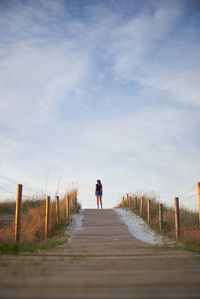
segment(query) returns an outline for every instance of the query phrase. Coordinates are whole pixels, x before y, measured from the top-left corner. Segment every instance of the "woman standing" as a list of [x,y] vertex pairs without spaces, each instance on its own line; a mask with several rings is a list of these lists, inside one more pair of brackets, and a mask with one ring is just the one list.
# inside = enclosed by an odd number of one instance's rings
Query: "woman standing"
[[97,207],[99,210],[99,202],[100,200],[101,210],[102,208],[102,201],[103,187],[100,180],[97,180],[96,188],[95,190],[95,194],[97,198]]

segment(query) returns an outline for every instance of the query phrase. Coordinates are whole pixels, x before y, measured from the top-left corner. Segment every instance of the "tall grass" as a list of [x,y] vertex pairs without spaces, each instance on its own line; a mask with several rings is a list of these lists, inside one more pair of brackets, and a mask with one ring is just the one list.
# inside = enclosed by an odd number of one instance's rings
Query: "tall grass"
[[[45,203],[45,197],[41,195],[36,195],[38,196],[23,196],[22,205],[22,212],[25,213],[31,208],[35,208],[41,206],[42,203]],[[0,215],[5,214],[15,215],[15,212],[16,202],[12,200],[12,201],[8,199],[2,202],[0,202]]]
[[[35,242],[43,240],[45,235],[45,199],[42,195],[41,197],[27,197],[22,200],[21,221],[20,242],[22,243],[26,241],[31,242]],[[55,200],[51,200],[50,211],[50,236],[60,226],[64,224],[68,224],[65,216],[66,198],[67,195],[70,195],[71,200],[77,199],[77,188],[64,195],[60,200],[59,207],[60,205],[60,222],[58,226],[56,219],[56,204]],[[14,241],[14,220],[6,226],[0,228],[0,244],[5,243],[12,244]],[[0,215],[5,214],[9,214],[14,215],[15,211],[15,202],[8,201],[0,203]],[[78,203],[77,206],[73,208],[71,212],[76,212],[80,209],[80,205]]]
[[[183,208],[179,208],[180,224],[180,236],[179,240],[183,241],[187,248],[192,249],[196,248],[200,251],[200,226],[198,220],[198,212],[193,211]],[[139,216],[140,216],[140,198],[143,197],[143,209],[141,217],[147,222],[147,200],[150,199],[151,201],[150,226],[155,231],[159,232],[159,203],[156,199],[156,196],[149,196],[146,194],[137,193],[133,193],[129,195],[131,199],[131,203],[130,210]],[[163,208],[163,229],[162,234],[170,238],[175,239],[175,212],[174,208],[164,205]],[[124,208],[129,209],[128,204],[125,202]],[[123,208],[122,204],[119,206]],[[137,201],[137,207],[136,204],[136,199]]]

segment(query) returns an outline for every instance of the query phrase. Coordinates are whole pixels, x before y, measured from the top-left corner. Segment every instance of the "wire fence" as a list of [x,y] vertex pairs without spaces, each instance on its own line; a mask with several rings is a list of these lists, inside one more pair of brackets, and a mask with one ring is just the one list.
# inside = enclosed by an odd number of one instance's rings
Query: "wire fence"
[[[66,190],[66,189],[61,187],[61,176],[59,177],[58,182],[56,187],[52,188],[47,188],[47,181],[45,187],[37,188],[35,184],[29,183],[23,180],[19,180],[10,176],[7,176],[0,174],[0,197],[2,200],[6,196],[12,196],[12,197],[16,196],[16,189],[18,184],[23,184],[23,189],[27,196],[39,197],[43,197],[49,195],[55,197],[61,189]],[[186,190],[182,192],[170,193],[165,193],[165,192],[158,194],[155,192],[150,190],[144,191],[138,191],[151,197],[156,199],[164,204],[169,205],[173,203],[174,196],[179,197],[180,205],[185,204],[187,208],[198,209],[198,197],[199,193],[197,192],[197,188],[196,184],[194,184],[186,189]],[[114,197],[120,199],[126,192],[115,191],[117,192],[107,192],[107,196]],[[67,185],[67,189],[69,189],[70,183],[64,183]],[[71,187],[73,190],[73,183],[71,183]]]
[[22,184],[23,186],[24,193],[28,196],[39,197],[43,197],[48,195],[52,197],[54,197],[60,193],[65,193],[65,190],[71,190],[75,188],[78,188],[76,184],[63,182],[63,188],[61,185],[61,176],[59,177],[57,185],[53,188],[51,188],[47,187],[47,181],[45,187],[42,187],[38,188],[35,184],[29,183],[23,180],[19,180],[15,178],[8,176],[10,177],[0,174],[0,199],[2,200],[12,195],[12,200],[13,196],[16,196],[16,189],[18,184]]
[[[72,185],[70,190],[65,190],[64,194],[59,193],[61,177],[59,179],[56,187],[51,189],[47,189],[44,191],[28,183],[21,181],[19,185],[14,178],[4,176],[0,174],[1,185],[5,180],[6,184],[6,187],[0,185],[0,190],[3,194],[7,194],[15,198],[16,202],[14,201],[5,200],[0,203],[0,214],[1,218],[0,225],[0,243],[2,244],[16,241],[18,244],[21,238],[22,241],[35,241],[49,238],[49,233],[57,228],[61,224],[69,225],[70,221],[70,215],[77,212],[80,208],[80,205],[77,200],[77,190],[76,185]],[[13,217],[6,217],[10,215]],[[11,190],[15,189],[15,191]]]
[[198,211],[199,209],[199,216],[200,214],[200,186],[198,190],[198,188],[197,184],[194,184],[187,188],[182,192],[175,192],[171,193],[167,192],[155,193],[154,191],[146,190],[141,190],[133,192],[124,192],[121,196],[120,201],[123,195],[126,194],[131,194],[129,195],[138,194],[141,196],[146,196],[149,198],[154,199],[159,202],[169,207],[173,207],[174,203],[174,198],[177,197],[179,198],[179,203],[180,207],[190,210],[193,210]]
[[[200,182],[199,182],[193,186],[180,194],[181,198],[177,197],[173,197],[173,206],[165,205],[169,201],[161,202],[157,201],[156,198],[153,199],[146,194],[142,193],[138,194],[136,192],[131,194],[127,193],[123,196],[121,201],[119,205],[122,208],[130,210],[142,218],[155,230],[159,230],[167,236],[172,237],[180,238],[185,241],[193,248],[193,242],[197,242],[200,246],[200,230],[199,232],[200,224]],[[199,205],[199,211],[189,210],[180,204],[190,201],[195,198],[196,203],[190,204],[190,208],[197,208]]]

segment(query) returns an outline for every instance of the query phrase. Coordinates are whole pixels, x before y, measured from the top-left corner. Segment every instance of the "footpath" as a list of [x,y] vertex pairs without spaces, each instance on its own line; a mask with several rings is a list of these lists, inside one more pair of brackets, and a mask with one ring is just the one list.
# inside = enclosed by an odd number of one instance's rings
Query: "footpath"
[[99,210],[87,209],[84,214],[83,223],[83,227],[72,235],[69,242],[61,246],[57,250],[32,254],[23,254],[16,256],[0,256],[0,298],[26,298],[30,299],[37,298],[77,298],[97,299],[106,298],[111,299],[124,298],[150,298],[154,299],[159,298],[200,298],[200,255],[193,253],[184,251],[159,249],[135,239],[129,232],[114,210],[109,209]]

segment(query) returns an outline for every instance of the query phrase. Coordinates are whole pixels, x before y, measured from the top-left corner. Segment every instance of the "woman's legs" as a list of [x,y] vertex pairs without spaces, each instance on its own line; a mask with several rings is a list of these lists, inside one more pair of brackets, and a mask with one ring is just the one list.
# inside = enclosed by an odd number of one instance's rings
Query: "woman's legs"
[[99,196],[98,195],[96,196],[97,200],[97,207],[99,210]]
[[99,197],[101,208],[102,210],[102,196],[99,196]]
[[100,195],[96,195],[97,199],[97,207],[99,210],[99,202],[100,200],[101,210],[102,208],[102,196]]

